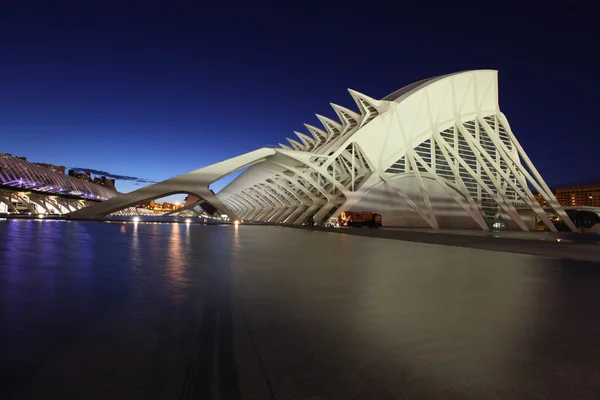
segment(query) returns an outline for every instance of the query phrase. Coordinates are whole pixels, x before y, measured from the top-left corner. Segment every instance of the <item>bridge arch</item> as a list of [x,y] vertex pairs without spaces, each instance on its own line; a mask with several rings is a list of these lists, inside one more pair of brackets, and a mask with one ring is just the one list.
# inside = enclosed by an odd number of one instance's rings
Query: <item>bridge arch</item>
[[264,160],[275,153],[275,149],[263,148],[227,160],[204,167],[176,177],[130,192],[70,213],[69,217],[87,219],[101,217],[141,203],[175,194],[184,193],[195,196],[211,205],[234,220],[238,216],[209,190],[209,185],[228,175]]

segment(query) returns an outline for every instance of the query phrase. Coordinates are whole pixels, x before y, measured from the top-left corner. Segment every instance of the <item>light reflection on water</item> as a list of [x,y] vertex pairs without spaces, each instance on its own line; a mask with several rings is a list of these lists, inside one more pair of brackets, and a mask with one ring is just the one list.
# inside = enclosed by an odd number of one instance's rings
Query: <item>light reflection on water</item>
[[[227,226],[205,226],[185,224],[115,224],[43,221],[2,221],[0,231],[0,370],[12,371],[7,387],[49,388],[62,374],[43,375],[65,367],[65,380],[86,382],[102,388],[103,379],[121,380],[135,387],[182,386],[190,355],[199,349],[196,340],[205,311],[206,288],[230,291],[211,298],[217,306],[231,297],[243,307],[244,321],[219,326],[217,332],[242,326],[240,336],[251,332],[279,398],[332,398],[376,398],[375,394],[404,394],[410,398],[519,398],[524,393],[537,393],[542,398],[569,398],[583,390],[600,391],[599,345],[600,325],[598,321],[600,272],[596,265],[511,254],[273,227]],[[94,361],[117,351],[119,366],[127,359],[127,368],[97,376]],[[218,322],[226,312],[238,317],[236,305],[216,310]],[[359,395],[352,389],[371,385],[372,391]],[[236,357],[254,357],[241,348],[235,347]],[[178,372],[166,381],[161,368]],[[151,379],[146,376],[150,367],[161,372]],[[106,360],[105,371],[113,371],[114,365]]]
[[181,295],[182,284],[184,281],[185,268],[187,264],[187,258],[183,250],[183,245],[181,237],[183,235],[187,237],[190,231],[184,228],[183,232],[180,224],[176,223],[171,225],[171,228],[169,238],[169,250],[166,268],[167,279],[171,287],[176,295]]

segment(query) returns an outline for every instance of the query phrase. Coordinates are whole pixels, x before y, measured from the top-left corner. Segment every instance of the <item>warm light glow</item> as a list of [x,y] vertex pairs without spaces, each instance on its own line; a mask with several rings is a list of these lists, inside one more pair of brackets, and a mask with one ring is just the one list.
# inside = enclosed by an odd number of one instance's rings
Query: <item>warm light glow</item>
[[139,222],[140,218],[136,216],[136,217],[133,218],[133,222],[135,223]]
[[555,239],[558,240],[556,241],[560,243],[561,241],[560,237],[559,239]]
[[191,221],[190,218],[186,218],[185,221],[188,225]]
[[235,220],[234,223],[237,227],[238,226],[240,222],[239,220]]
[[42,213],[38,214],[39,219],[40,218],[44,218],[44,214],[40,214]]

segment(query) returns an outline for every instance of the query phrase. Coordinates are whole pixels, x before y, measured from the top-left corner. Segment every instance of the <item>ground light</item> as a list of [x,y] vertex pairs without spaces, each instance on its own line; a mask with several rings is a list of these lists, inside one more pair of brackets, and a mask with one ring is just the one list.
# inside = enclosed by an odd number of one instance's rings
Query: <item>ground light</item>
[[238,226],[240,222],[239,220],[235,220],[234,223],[235,226]]
[[140,218],[136,216],[136,217],[133,218],[133,222],[136,223],[138,223],[140,220]]
[[186,218],[185,220],[186,224],[189,224],[191,222],[190,218]]

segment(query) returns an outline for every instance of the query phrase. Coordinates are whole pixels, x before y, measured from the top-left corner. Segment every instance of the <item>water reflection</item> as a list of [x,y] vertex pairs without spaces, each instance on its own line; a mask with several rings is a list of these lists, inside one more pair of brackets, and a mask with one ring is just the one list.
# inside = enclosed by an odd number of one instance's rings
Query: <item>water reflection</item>
[[[68,222],[3,221],[0,228],[0,370],[11,373],[1,387],[24,398],[39,398],[39,393],[56,393],[56,398],[85,398],[90,386],[97,388],[97,398],[136,397],[170,398],[187,384],[190,367],[199,380],[212,360],[233,369],[228,376],[239,376],[243,398],[270,398],[250,393],[262,376],[256,357],[261,357],[277,398],[525,398],[533,392],[541,398],[593,398],[600,391],[599,321],[596,317],[600,304],[600,270],[597,266],[528,256],[273,227],[239,226],[208,227],[191,224],[112,224]],[[105,382],[120,382],[116,397]],[[210,360],[198,368],[198,360]]]
[[[411,244],[412,255],[398,260],[395,268],[385,268],[385,274],[380,269],[369,268],[363,271],[363,282],[356,287],[360,292],[354,313],[353,324],[348,328],[359,335],[360,344],[381,357],[379,363],[394,368],[405,368],[406,363],[427,377],[434,377],[441,384],[467,388],[471,392],[483,394],[490,385],[489,381],[473,379],[474,376],[494,377],[493,385],[502,386],[521,378],[514,368],[515,362],[514,352],[522,346],[522,339],[532,321],[530,307],[537,308],[540,281],[529,281],[527,272],[532,260],[526,257],[514,257],[511,268],[506,268],[505,261],[487,259],[487,252],[471,251],[478,262],[465,268],[459,265],[464,262],[465,249],[451,247],[444,249],[445,267],[432,267],[439,264],[439,253],[427,254],[433,250],[430,245]],[[368,252],[370,260],[359,254],[352,254],[362,265],[388,265],[387,250],[374,242],[374,247]],[[349,246],[357,246],[355,238],[350,238]],[[397,334],[390,337],[389,330],[394,330]],[[443,353],[443,361],[437,358]]]
[[232,248],[236,253],[239,251],[240,247],[240,238],[239,225],[237,224],[234,225],[233,238],[233,244]]
[[9,283],[16,283],[20,276],[21,269],[20,269],[22,257],[26,254],[27,239],[27,235],[24,231],[30,221],[23,221],[11,220],[2,224],[3,228],[3,234],[1,237],[5,239],[0,241],[0,247],[3,259],[0,261],[4,263],[4,268],[9,267],[5,270],[6,276],[10,280]]
[[168,249],[168,255],[167,264],[165,265],[168,283],[176,296],[180,296],[184,288],[185,274],[185,269],[187,261],[186,253],[184,253],[182,238],[181,238],[183,234],[189,244],[189,227],[182,231],[180,223],[175,223],[170,225],[170,229]]
[[132,224],[123,224],[121,228],[121,232],[126,232],[127,228],[129,228],[132,230],[131,241],[131,267],[133,271],[138,276],[140,272],[139,269],[143,266],[142,249],[142,245],[140,244],[139,231],[139,227],[137,222]]

